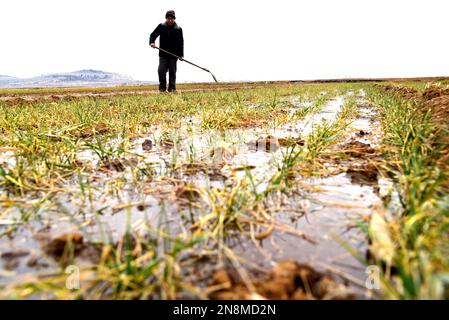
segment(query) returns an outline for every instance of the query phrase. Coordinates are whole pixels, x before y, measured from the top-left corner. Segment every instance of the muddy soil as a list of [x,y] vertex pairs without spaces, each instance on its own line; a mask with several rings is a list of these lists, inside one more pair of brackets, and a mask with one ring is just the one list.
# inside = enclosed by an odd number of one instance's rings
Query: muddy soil
[[356,297],[342,284],[338,284],[331,275],[324,273],[318,272],[307,265],[300,264],[292,260],[286,260],[278,263],[268,274],[265,278],[263,277],[251,279],[252,284],[249,289],[248,286],[235,271],[231,270],[222,269],[214,273],[208,288],[210,298],[222,300],[260,299],[291,300],[340,299],[353,299]]

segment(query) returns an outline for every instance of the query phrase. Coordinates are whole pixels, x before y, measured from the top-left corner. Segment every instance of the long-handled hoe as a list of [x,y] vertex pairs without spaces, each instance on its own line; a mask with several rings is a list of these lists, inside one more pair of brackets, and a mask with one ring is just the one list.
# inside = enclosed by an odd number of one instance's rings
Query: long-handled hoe
[[166,50],[155,46],[154,48],[155,48],[166,53],[171,55],[179,59],[188,63],[205,71],[211,74],[214,80],[214,81],[218,83],[217,79],[216,78],[212,72],[205,68],[199,66],[185,59],[182,59],[178,56]]

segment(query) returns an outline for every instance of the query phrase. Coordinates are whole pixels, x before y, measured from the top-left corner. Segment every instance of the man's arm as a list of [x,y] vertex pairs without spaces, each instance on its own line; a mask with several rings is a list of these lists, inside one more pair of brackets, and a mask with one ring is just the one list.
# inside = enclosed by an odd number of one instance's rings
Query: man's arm
[[149,42],[150,46],[154,48],[155,46],[155,42],[157,38],[160,34],[161,30],[161,24],[159,24],[151,34],[149,40]]
[[183,32],[181,27],[180,32],[180,57],[183,58],[184,56],[184,45]]

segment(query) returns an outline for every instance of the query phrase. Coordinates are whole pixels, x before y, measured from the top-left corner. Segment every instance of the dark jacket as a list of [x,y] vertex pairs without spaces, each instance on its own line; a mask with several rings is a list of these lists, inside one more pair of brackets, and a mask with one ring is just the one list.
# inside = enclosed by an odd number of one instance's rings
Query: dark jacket
[[[160,35],[160,48],[164,49],[179,56],[184,57],[184,42],[182,28],[178,25],[176,23],[172,26],[167,25],[165,22],[158,25],[155,30],[151,33],[149,43],[155,43],[156,38]],[[170,57],[174,57],[162,51],[159,51],[159,56]]]

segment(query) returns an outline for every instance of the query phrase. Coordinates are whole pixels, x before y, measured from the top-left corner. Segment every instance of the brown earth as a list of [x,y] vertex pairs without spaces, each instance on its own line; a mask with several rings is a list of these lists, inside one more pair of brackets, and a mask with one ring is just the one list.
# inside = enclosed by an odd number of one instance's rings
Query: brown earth
[[416,88],[412,87],[394,85],[386,84],[388,85],[382,84],[375,84],[374,87],[389,94],[391,94],[399,96],[403,98],[410,99],[417,99],[421,98],[421,94]]
[[83,236],[79,232],[67,233],[57,235],[51,235],[42,233],[35,236],[40,240],[43,251],[47,254],[54,257],[59,258],[62,256],[67,247],[72,246],[75,252],[80,251],[84,245]]
[[268,274],[256,276],[252,281],[252,285],[256,292],[251,292],[248,288],[247,283],[238,277],[235,273],[230,270],[222,269],[215,272],[208,288],[210,298],[222,300],[253,299],[256,297],[262,297],[266,299],[285,300],[310,300],[327,298],[336,299],[350,299],[354,298],[351,294],[345,293],[334,295],[343,285],[336,282],[330,275],[319,272],[307,265],[300,264],[290,259],[288,259],[277,264]]
[[439,130],[439,137],[436,143],[441,147],[440,156],[437,163],[440,168],[444,168],[444,173],[446,171],[446,176],[442,186],[449,192],[449,175],[447,175],[449,171],[449,86],[445,87],[431,86],[423,92],[422,106],[424,110],[431,110],[431,121],[436,125]]
[[[433,84],[427,87],[421,92],[413,88],[387,85],[375,85],[375,87],[386,92],[401,96],[402,97],[408,99],[413,99],[417,102],[419,109],[424,113],[430,110],[431,114],[431,120],[435,125],[438,131],[438,138],[435,142],[436,146],[441,147],[440,156],[438,162],[439,167],[444,169],[445,173],[449,171],[449,86],[444,86]],[[447,190],[449,190],[449,175],[443,183],[443,187]]]
[[354,183],[364,185],[376,186],[378,183],[378,169],[374,164],[370,163],[360,168],[353,167],[349,168],[346,172],[349,177],[351,178],[351,182]]
[[437,124],[443,129],[447,131],[449,128],[449,86],[443,87],[435,85],[427,88],[422,94],[422,106],[424,110],[431,110],[432,114],[432,120]]
[[375,87],[387,93],[393,94],[408,99],[415,99],[421,107],[423,111],[431,110],[432,114],[432,119],[439,125],[443,125],[447,130],[449,111],[449,86],[431,85],[421,92],[416,89],[411,87],[388,85],[377,85]]
[[365,158],[369,155],[371,155],[376,153],[376,149],[372,148],[369,144],[363,143],[355,140],[351,140],[351,141],[343,145],[339,150],[339,152],[343,153],[355,158]]

